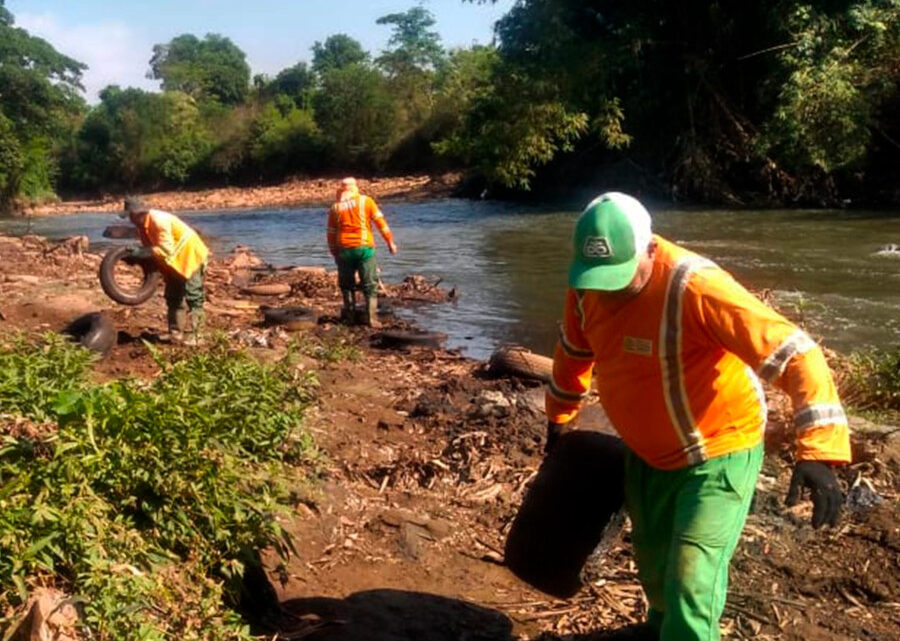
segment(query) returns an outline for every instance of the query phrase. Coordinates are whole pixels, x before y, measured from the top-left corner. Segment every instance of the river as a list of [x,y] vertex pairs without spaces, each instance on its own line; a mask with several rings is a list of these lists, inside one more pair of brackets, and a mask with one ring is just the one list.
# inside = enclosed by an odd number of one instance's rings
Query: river
[[[452,199],[436,201],[383,203],[383,207],[401,251],[394,257],[381,248],[378,255],[384,279],[392,283],[411,273],[421,273],[459,291],[456,304],[423,307],[411,313],[423,327],[450,334],[450,346],[462,348],[471,357],[486,358],[499,343],[519,344],[549,355],[552,349],[565,285],[572,227],[578,212],[553,207]],[[835,211],[745,211],[663,208],[652,211],[656,232],[716,261],[753,289],[770,289],[779,308],[833,348],[843,352],[871,346],[884,347],[900,345],[900,253],[879,252],[880,248],[891,243],[900,244],[900,213]],[[300,264],[333,266],[324,243],[325,212],[320,207],[184,213],[183,217],[209,238],[214,251],[225,252],[237,244],[249,245],[264,259],[278,265]],[[0,222],[0,232],[20,234],[28,230],[51,238],[87,234],[95,247],[101,247],[103,227],[120,221],[109,213],[6,220]]]

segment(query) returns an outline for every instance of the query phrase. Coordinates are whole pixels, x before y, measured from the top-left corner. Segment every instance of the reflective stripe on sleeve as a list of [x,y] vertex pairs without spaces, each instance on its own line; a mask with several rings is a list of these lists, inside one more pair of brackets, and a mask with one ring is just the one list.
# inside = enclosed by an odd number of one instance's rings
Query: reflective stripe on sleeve
[[789,362],[795,355],[802,354],[814,348],[816,344],[804,331],[798,330],[792,334],[770,355],[765,359],[757,369],[757,374],[764,380],[771,382],[780,377]]
[[549,393],[560,401],[571,403],[579,403],[587,398],[589,394],[586,392],[582,394],[575,393],[562,390],[558,387],[554,381],[551,381],[549,385]]
[[808,405],[798,410],[794,415],[794,422],[797,430],[803,430],[826,425],[847,425],[847,419],[843,408],[838,404],[816,404],[812,405]]
[[592,360],[594,356],[592,350],[586,350],[575,347],[567,337],[566,337],[564,328],[561,324],[559,327],[559,338],[561,346],[566,355],[574,359],[583,360]]
[[692,415],[686,389],[682,359],[682,317],[684,293],[692,273],[698,269],[715,266],[713,262],[700,257],[688,257],[675,265],[671,272],[667,288],[660,330],[660,358],[662,373],[663,392],[670,419],[681,441],[690,464],[696,464],[707,460],[703,438]]

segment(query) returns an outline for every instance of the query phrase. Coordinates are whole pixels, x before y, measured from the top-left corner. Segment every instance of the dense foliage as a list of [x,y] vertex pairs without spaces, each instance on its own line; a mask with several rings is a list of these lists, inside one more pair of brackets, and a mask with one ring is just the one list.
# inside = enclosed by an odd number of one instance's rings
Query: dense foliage
[[169,186],[274,181],[296,173],[465,169],[478,189],[563,191],[582,185],[616,187],[681,199],[733,203],[833,203],[848,198],[885,202],[900,200],[900,0],[783,0],[754,3],[642,0],[519,0],[495,27],[497,44],[445,51],[430,12],[422,6],[383,16],[375,23],[391,31],[386,49],[373,55],[347,34],[335,33],[313,44],[309,62],[299,61],[271,77],[251,75],[243,53],[227,36],[183,34],[152,48],[148,75],[161,81],[162,93],[108,86],[90,109],[75,96],[83,66],[15,27],[0,3],[0,205],[62,193],[149,189]]
[[[896,0],[781,1],[753,3],[694,2],[676,3],[649,0],[520,0],[496,26],[502,62],[490,84],[496,89],[480,99],[457,134],[456,146],[475,150],[474,164],[483,166],[488,179],[511,185],[530,179],[535,164],[552,157],[558,162],[543,175],[544,183],[567,184],[590,181],[623,181],[633,188],[665,192],[670,196],[709,201],[746,202],[834,201],[839,190],[867,196],[864,187],[896,187],[900,131],[900,2]],[[503,154],[510,166],[491,158],[498,150],[482,142],[483,133],[498,131],[498,113],[518,115],[520,149],[512,146]],[[531,159],[535,139],[549,154]],[[521,93],[525,89],[524,106],[510,103]],[[578,115],[587,125],[573,131]],[[504,140],[505,129],[500,128],[496,139]],[[501,95],[512,84],[510,99]],[[572,147],[573,154],[558,153]]]
[[90,353],[51,335],[37,344],[18,339],[0,348],[0,509],[0,629],[6,629],[36,585],[52,585],[83,599],[83,622],[93,639],[250,639],[245,623],[224,604],[238,600],[243,569],[266,547],[285,552],[292,546],[278,518],[288,513],[290,494],[302,481],[292,463],[309,454],[310,443],[300,424],[314,379],[292,368],[289,358],[268,368],[221,345],[171,363],[158,359],[162,373],[151,383],[128,380],[92,385],[86,376]]
[[74,119],[85,106],[77,94],[84,65],[59,53],[47,42],[15,27],[13,17],[0,0],[0,213],[10,210],[17,198],[37,199],[52,194],[56,169],[55,160],[59,146],[63,145],[75,125]]

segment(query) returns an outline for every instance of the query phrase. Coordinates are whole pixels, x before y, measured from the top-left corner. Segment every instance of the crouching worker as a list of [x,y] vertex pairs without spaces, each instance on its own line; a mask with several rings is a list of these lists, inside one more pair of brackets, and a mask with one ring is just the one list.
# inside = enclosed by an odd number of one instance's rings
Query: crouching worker
[[328,219],[327,238],[330,251],[336,262],[342,299],[341,319],[346,322],[353,322],[355,315],[355,280],[358,272],[366,301],[366,312],[367,324],[372,327],[380,326],[377,316],[377,297],[378,279],[372,228],[374,222],[392,254],[398,253],[391,230],[373,198],[360,194],[355,178],[344,178],[338,190],[336,201],[329,211]]
[[[204,324],[204,279],[209,252],[207,247],[196,232],[183,221],[171,213],[150,208],[139,198],[127,198],[124,203],[124,211],[119,215],[123,218],[129,218],[138,230],[142,246],[133,248],[130,257],[136,260],[153,258],[159,264],[165,283],[165,298],[167,306],[168,340],[190,344],[197,344]],[[191,314],[192,335],[185,340],[187,309]]]
[[767,407],[760,379],[777,386],[791,396],[796,430],[795,463],[787,497],[789,505],[798,502],[803,490],[809,490],[814,503],[812,526],[837,523],[843,499],[833,468],[851,460],[847,420],[821,348],[804,332],[756,298],[725,271],[708,260],[652,233],[649,213],[636,199],[613,191],[592,201],[577,221],[561,332],[546,400],[549,446],[577,413],[594,379],[602,406],[627,447],[624,496],[632,524],[632,541],[639,577],[649,602],[649,619],[640,638],[668,641],[718,641],[719,621],[725,605],[729,563],[745,522],[762,461]]

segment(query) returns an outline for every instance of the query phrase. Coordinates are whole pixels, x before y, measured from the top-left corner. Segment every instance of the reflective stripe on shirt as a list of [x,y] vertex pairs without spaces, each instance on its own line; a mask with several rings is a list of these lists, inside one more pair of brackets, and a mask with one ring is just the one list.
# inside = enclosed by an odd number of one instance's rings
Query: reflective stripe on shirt
[[745,371],[750,381],[756,395],[760,410],[760,417],[761,431],[764,435],[768,419],[768,408],[764,388],[759,378],[750,366],[746,366]]
[[365,202],[366,196],[360,194],[358,197],[358,215],[360,223],[361,245],[367,245],[369,241],[368,236],[368,224],[366,218],[366,213]]
[[692,273],[700,268],[716,266],[710,261],[698,256],[690,256],[679,261],[672,270],[666,292],[660,330],[659,350],[662,373],[663,393],[671,421],[685,449],[685,453],[690,464],[699,464],[707,459],[702,437],[692,413],[686,389],[682,359],[682,322],[684,293]]

